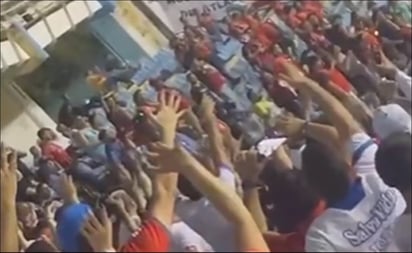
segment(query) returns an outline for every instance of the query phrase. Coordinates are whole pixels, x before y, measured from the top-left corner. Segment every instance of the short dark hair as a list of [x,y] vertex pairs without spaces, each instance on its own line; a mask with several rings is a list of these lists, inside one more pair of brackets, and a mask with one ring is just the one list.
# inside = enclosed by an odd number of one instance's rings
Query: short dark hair
[[190,200],[195,201],[199,200],[203,197],[202,193],[199,192],[185,176],[181,175],[179,175],[178,180],[178,186],[177,184],[178,189],[182,194],[190,199]]
[[320,201],[320,198],[316,191],[310,186],[301,170],[283,170],[271,168],[271,170],[275,172],[271,178],[271,182],[267,182],[270,196],[270,200],[275,207],[274,216],[277,221],[275,223],[287,231],[296,231],[298,225],[307,220]]
[[375,157],[375,162],[377,171],[380,176],[387,185],[394,187],[402,191],[406,191],[411,189],[411,165],[412,167],[411,158],[411,154],[412,150],[411,145],[411,134],[407,133],[394,133],[383,140],[380,144]]
[[52,245],[44,240],[37,240],[28,247],[24,252],[59,252],[56,247]]
[[44,127],[42,128],[39,130],[38,130],[37,134],[38,138],[42,140],[43,139],[44,139],[46,132],[51,131],[53,131],[49,128]]
[[302,170],[310,185],[326,200],[329,205],[331,205],[343,198],[349,189],[350,185],[350,181],[348,172],[349,170],[349,164],[342,158],[337,155],[334,151],[317,141],[312,139],[307,139],[305,148],[302,153]]

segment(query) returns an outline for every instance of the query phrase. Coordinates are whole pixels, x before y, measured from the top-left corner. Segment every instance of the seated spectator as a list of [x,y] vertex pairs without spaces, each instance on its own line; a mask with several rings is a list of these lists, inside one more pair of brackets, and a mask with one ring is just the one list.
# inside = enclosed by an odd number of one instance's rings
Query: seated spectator
[[37,134],[39,139],[39,143],[38,143],[41,149],[42,153],[42,155],[55,161],[60,164],[63,168],[68,169],[72,161],[72,159],[66,151],[66,150],[56,143],[57,137],[56,135],[51,129],[47,128],[43,128],[39,130]]

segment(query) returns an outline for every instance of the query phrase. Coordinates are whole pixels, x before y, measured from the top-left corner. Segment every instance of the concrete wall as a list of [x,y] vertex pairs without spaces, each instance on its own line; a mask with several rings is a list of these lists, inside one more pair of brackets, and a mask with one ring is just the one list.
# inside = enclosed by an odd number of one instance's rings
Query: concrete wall
[[[1,141],[21,151],[26,151],[37,142],[37,131],[42,127],[46,127],[55,128],[56,124],[42,109],[21,90],[18,86],[13,84],[1,83]],[[59,139],[63,145],[67,145],[68,141],[63,138]]]
[[[56,124],[45,112],[41,107],[37,104],[23,91],[16,85],[10,82],[4,83],[0,83],[1,93],[1,140],[11,146],[22,151],[28,151],[29,147],[35,144],[37,140],[37,131],[42,127],[56,128]],[[141,48],[149,55],[154,55],[163,47],[167,45],[167,40],[160,32],[145,16],[142,12],[135,7],[131,1],[117,1],[115,12],[112,14],[115,19]],[[67,145],[68,141],[61,137],[61,143]]]

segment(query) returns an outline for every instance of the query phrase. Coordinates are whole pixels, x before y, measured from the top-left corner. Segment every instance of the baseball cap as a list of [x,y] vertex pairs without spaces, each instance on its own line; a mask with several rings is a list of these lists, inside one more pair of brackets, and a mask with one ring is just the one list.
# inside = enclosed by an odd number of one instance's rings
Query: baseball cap
[[380,139],[384,139],[390,135],[394,133],[400,132],[407,133],[411,133],[411,116],[400,106],[396,104],[387,104],[389,105],[384,105],[377,108],[374,113],[373,118],[373,128],[375,133]]

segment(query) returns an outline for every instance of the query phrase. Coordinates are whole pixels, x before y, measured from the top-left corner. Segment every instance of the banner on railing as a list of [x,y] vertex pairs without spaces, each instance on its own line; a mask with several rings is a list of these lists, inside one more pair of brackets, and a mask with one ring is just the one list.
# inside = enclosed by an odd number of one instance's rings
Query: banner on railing
[[157,2],[160,6],[164,14],[167,18],[172,30],[177,33],[183,31],[183,26],[180,20],[182,17],[187,19],[189,23],[194,25],[197,24],[196,19],[196,12],[202,13],[204,12],[211,13],[213,17],[217,20],[221,20],[227,15],[227,11],[228,7],[240,7],[254,1],[230,0],[201,1],[185,0],[167,0],[165,1],[159,1]]

